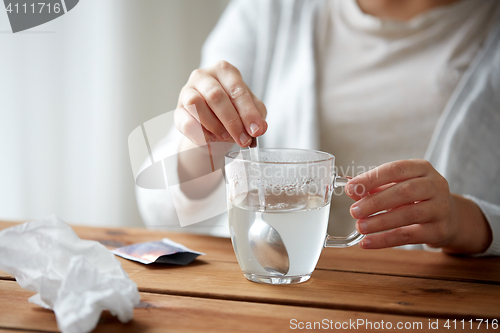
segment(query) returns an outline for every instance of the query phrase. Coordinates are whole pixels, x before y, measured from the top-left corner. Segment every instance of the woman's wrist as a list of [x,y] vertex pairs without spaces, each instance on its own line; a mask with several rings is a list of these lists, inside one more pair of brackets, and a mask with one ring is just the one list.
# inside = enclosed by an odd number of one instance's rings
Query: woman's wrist
[[456,226],[455,234],[450,243],[442,247],[444,252],[452,254],[479,254],[485,252],[491,244],[492,240],[492,232],[488,222],[485,217],[481,209],[472,201],[459,195],[451,193],[451,214],[452,224]]
[[220,178],[215,177],[205,178],[204,177],[203,182],[193,182],[192,180],[199,178],[211,172],[212,170],[208,149],[196,149],[201,148],[185,137],[181,143],[180,148],[181,153],[190,151],[190,153],[179,154],[178,159],[178,175],[180,183],[180,188],[187,197],[191,199],[202,199],[209,195],[217,186],[220,182]]

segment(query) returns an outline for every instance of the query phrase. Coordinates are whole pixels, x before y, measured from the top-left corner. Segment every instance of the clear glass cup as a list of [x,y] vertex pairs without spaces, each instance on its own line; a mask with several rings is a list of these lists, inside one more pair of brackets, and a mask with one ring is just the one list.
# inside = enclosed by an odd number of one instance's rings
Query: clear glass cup
[[251,158],[249,149],[231,152],[226,155],[225,175],[230,229],[232,244],[240,266],[246,278],[255,282],[275,284],[289,284],[307,281],[315,268],[323,247],[347,247],[358,243],[364,236],[355,231],[344,237],[334,237],[327,234],[331,198],[335,187],[346,185],[349,179],[335,174],[335,157],[328,153],[317,151],[297,149],[261,149]]

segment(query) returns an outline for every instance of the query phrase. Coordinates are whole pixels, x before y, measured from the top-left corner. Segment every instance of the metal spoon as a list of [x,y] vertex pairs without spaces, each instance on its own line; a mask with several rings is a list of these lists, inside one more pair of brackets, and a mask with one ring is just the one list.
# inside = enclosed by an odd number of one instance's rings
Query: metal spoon
[[261,212],[257,212],[256,217],[251,227],[250,227],[248,236],[251,249],[255,257],[262,267],[268,272],[275,275],[286,275],[289,270],[289,259],[287,251],[282,239],[278,232],[274,228],[264,221]]

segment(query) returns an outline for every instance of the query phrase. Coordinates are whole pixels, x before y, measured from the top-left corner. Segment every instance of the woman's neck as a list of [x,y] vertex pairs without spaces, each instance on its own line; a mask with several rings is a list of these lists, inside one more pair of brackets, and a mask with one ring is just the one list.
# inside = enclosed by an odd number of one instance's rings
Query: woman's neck
[[459,0],[357,0],[360,9],[365,13],[377,17],[394,19],[403,21],[407,21],[419,14],[438,6],[447,5],[455,2]]

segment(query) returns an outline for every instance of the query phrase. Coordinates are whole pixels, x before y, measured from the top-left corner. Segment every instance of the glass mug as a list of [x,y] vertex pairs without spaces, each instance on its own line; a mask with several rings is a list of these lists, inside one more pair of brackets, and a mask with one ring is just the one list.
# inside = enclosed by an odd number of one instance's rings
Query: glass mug
[[225,174],[229,221],[232,244],[239,264],[246,278],[253,282],[276,284],[289,284],[307,281],[315,268],[323,247],[347,247],[357,244],[365,236],[355,231],[345,237],[334,237],[327,234],[331,198],[334,188],[346,185],[349,179],[335,175],[335,156],[325,152],[297,149],[262,149],[258,150],[258,156],[250,155],[250,149],[230,152],[225,157]]

